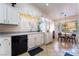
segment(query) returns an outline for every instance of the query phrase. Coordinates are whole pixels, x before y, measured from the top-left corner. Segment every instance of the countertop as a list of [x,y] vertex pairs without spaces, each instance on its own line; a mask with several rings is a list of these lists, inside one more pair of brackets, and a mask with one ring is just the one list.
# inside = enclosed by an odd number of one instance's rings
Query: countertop
[[42,33],[44,32],[30,32],[23,31],[19,32],[0,32],[0,36],[10,36],[21,35],[26,35],[29,34],[27,35],[33,34]]

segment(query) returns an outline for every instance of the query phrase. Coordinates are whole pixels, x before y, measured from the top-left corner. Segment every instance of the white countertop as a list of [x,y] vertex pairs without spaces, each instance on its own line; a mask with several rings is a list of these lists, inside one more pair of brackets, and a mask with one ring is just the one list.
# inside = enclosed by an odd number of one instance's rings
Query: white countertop
[[44,32],[0,32],[0,36],[10,36],[21,35],[26,35],[29,34],[27,35],[33,34],[42,33]]

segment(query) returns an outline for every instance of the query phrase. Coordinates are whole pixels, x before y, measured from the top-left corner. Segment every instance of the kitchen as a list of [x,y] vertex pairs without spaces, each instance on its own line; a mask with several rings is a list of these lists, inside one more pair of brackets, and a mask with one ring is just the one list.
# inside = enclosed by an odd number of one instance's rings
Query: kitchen
[[[55,42],[56,40],[57,42],[58,37],[58,33],[60,33],[60,31],[63,35],[69,33],[69,34],[73,32],[75,32],[77,35],[76,34],[77,38],[78,41],[78,33],[79,32],[78,27],[78,21],[79,23],[78,18],[78,4],[74,3],[73,4],[69,3],[71,4],[65,4],[67,3],[62,4],[50,3],[51,4],[43,3],[42,4],[38,3],[35,4],[31,3],[27,4],[29,3],[3,3],[1,4],[0,5],[0,56],[24,56],[22,55],[27,56],[33,56],[39,54],[37,55],[39,56],[43,54],[44,54],[48,56],[53,55],[54,57],[55,51],[53,50],[54,48],[52,48]],[[63,38],[59,37],[60,40],[58,42],[62,41],[62,39]],[[56,50],[56,56],[58,56],[58,52]],[[50,49],[51,50],[53,51],[51,55],[51,53]],[[77,41],[77,46],[78,44],[78,43]],[[30,53],[29,54],[29,55],[26,54]],[[63,53],[60,54],[63,55]],[[68,41],[67,44],[69,41],[68,39]],[[38,53],[43,53],[41,54]],[[66,47],[65,45],[64,47]],[[54,47],[56,48],[58,47]],[[60,20],[62,21],[59,21]],[[71,25],[73,26],[70,26]],[[42,47],[44,48],[41,48]]]
[[[8,3],[2,3],[4,4],[0,4],[0,11],[1,9],[0,14],[1,12],[0,16],[1,14],[0,19],[1,17],[0,22],[0,55],[7,56],[5,55],[9,56],[13,55],[14,56],[19,54],[25,52],[26,52],[37,47],[38,46],[39,46],[52,42],[52,41],[51,37],[52,39],[51,33],[48,32],[47,34],[48,34],[47,37],[48,38],[44,37],[45,36],[45,32],[44,34],[43,31],[47,31],[48,28],[48,30],[49,32],[49,27],[50,27],[49,23],[52,24],[52,23],[50,20],[48,23],[48,19],[42,17],[41,18],[42,13],[36,8],[33,6],[29,4],[24,4]],[[18,46],[21,44],[17,44],[16,43],[17,40],[17,43],[19,43],[19,42],[21,38],[22,35],[22,40],[25,36],[26,40],[25,39],[26,43],[22,46],[24,46],[24,51],[22,49],[22,52],[21,52],[20,48],[23,48],[23,47]],[[45,27],[43,25],[48,25],[47,26],[48,27],[46,30],[46,26]],[[48,35],[50,35],[50,39],[48,41],[49,36]],[[21,45],[22,45],[24,41],[20,43],[22,44]],[[44,40],[45,38],[48,40]],[[17,49],[17,54],[16,52]],[[44,20],[46,19],[46,21]],[[39,25],[40,23],[40,27]],[[40,28],[41,26],[41,30]],[[25,46],[26,44],[26,48]]]

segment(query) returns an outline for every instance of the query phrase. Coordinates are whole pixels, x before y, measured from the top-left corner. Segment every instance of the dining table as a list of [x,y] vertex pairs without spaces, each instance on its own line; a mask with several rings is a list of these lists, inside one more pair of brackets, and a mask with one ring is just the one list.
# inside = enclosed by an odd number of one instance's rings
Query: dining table
[[[64,47],[65,46],[66,47],[67,46],[68,47],[69,45],[72,46],[73,44],[76,44],[78,42],[76,41],[76,34],[73,34],[73,33],[61,33],[61,37],[60,37],[59,41],[61,45]],[[63,45],[62,44],[63,44]],[[63,45],[64,45],[64,46]]]

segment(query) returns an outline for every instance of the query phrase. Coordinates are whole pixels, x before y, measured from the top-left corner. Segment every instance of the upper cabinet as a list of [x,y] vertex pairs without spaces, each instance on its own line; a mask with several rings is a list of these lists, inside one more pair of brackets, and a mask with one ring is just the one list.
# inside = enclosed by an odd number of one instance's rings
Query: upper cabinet
[[9,3],[9,5],[5,4],[0,4],[0,24],[9,24],[18,25],[19,23],[19,18],[18,9],[17,11],[16,7],[12,7]]
[[0,5],[0,24],[4,24],[5,20],[5,16],[6,18],[5,14],[6,15],[5,13],[6,9],[5,10],[5,5],[1,4]]
[[17,10],[16,7],[9,6],[8,8],[7,6],[7,10],[5,11],[7,11],[7,15],[6,16],[9,24],[18,24],[19,22],[18,23],[19,19],[19,15]]

